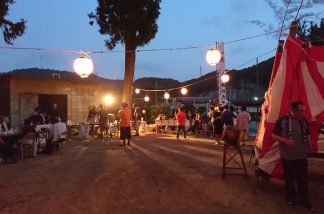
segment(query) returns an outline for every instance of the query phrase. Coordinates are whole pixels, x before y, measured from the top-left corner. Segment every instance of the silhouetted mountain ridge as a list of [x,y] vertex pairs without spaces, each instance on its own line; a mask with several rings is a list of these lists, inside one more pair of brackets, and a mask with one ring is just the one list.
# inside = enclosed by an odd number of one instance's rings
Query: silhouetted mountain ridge
[[[188,88],[189,92],[188,96],[209,96],[210,93],[215,93],[217,90],[217,83],[216,72],[214,71],[197,78],[182,82],[169,78],[162,78],[148,77],[140,78],[134,81],[134,88],[139,88],[148,90],[157,89],[162,91],[157,93],[159,97],[164,93],[164,90],[169,89],[179,88],[178,90],[171,90],[169,92],[172,97],[180,96],[180,89],[183,86],[191,85]],[[68,81],[78,83],[94,83],[103,84],[110,87],[109,88],[118,91],[121,93],[123,80],[114,80],[108,79],[92,74],[87,78],[80,78],[76,73],[67,71],[61,71],[50,69],[29,68],[25,69],[18,69],[5,73],[0,74],[1,75],[9,75],[23,78],[44,79],[53,79],[52,74],[58,74],[61,76],[56,80]],[[258,70],[256,65],[239,70],[232,70],[228,71],[231,80],[227,84],[228,88],[231,88],[235,90],[239,90],[244,87],[245,89],[250,88],[250,90],[255,90],[257,83],[257,69],[258,71],[258,75],[260,94],[261,95],[263,91],[267,89],[271,74],[274,58],[274,57],[259,63]],[[143,96],[142,94],[137,96]]]
[[[189,96],[207,96],[211,92],[215,92],[217,89],[217,81],[216,72],[214,71],[197,78],[193,79],[182,82],[172,79],[168,78],[159,78],[149,77],[141,78],[137,79],[134,83],[134,88],[139,88],[151,90],[152,89],[167,89],[181,87],[187,85],[192,85],[188,87],[189,91]],[[259,66],[255,65],[250,67],[239,70],[231,70],[227,72],[230,77],[230,81],[226,84],[233,89],[239,90],[243,87],[256,87],[257,83],[257,75],[259,82],[259,88],[263,91],[267,89],[268,85],[271,75],[274,57],[259,63]],[[179,90],[174,90],[170,92],[171,96],[180,96]],[[194,84],[198,82],[198,84]]]

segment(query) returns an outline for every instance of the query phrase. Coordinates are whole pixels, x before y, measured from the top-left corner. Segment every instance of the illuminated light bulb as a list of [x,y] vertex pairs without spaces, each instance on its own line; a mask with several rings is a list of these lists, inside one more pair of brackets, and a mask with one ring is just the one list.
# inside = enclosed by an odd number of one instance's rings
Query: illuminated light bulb
[[209,64],[211,65],[215,65],[220,62],[221,58],[221,54],[219,50],[213,49],[212,49],[208,51],[206,55],[206,59]]
[[111,95],[108,95],[104,97],[103,100],[106,105],[108,105],[112,104],[114,99],[113,98]]
[[167,92],[164,93],[164,98],[167,99],[171,98],[170,97],[170,94]]
[[221,81],[224,83],[227,83],[229,80],[229,75],[225,74],[224,73],[221,77]]
[[188,91],[184,86],[181,90],[181,94],[184,95],[186,95]]
[[139,94],[140,93],[140,89],[136,88],[135,91],[136,94]]
[[74,63],[74,69],[77,74],[82,78],[86,78],[87,77],[92,73],[93,69],[93,63],[91,59],[85,56],[81,56],[75,60]]
[[148,102],[150,99],[148,95],[147,94],[144,98],[145,102]]

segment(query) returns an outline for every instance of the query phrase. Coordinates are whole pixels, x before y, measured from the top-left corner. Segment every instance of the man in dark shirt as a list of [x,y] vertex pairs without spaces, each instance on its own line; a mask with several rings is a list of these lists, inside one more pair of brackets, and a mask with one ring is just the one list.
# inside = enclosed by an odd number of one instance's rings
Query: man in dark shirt
[[301,204],[311,211],[315,211],[308,198],[308,172],[307,153],[309,146],[309,128],[307,120],[303,117],[303,113],[305,110],[305,105],[300,101],[295,101],[290,104],[290,112],[277,120],[272,135],[273,139],[279,141],[280,155],[282,159],[283,163],[286,197],[288,205],[294,205],[296,197],[295,182],[297,183],[299,200]]
[[50,109],[49,116],[49,122],[53,123],[54,122],[56,117],[60,117],[59,111],[58,109],[58,105],[55,103],[54,103],[51,110]]
[[99,106],[99,113],[98,111],[99,121],[100,137],[103,138],[105,133],[108,134],[109,127],[108,124],[108,112],[105,107],[101,104]]
[[229,107],[226,105],[225,107],[224,105],[224,110],[221,114],[221,118],[224,125],[227,126],[233,126],[234,124],[234,118],[236,118],[236,115],[233,113],[235,112],[229,111]]

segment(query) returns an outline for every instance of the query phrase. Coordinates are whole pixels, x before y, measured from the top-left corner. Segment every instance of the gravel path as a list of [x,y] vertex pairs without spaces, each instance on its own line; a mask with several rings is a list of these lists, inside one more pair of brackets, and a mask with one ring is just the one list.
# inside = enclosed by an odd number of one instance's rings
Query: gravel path
[[[301,206],[288,207],[285,202],[283,194],[283,181],[272,179],[263,182],[263,189],[257,194],[252,193],[255,187],[254,166],[248,163],[249,155],[249,149],[245,149],[245,158],[249,172],[249,177],[244,176],[240,171],[230,171],[223,180],[221,176],[222,158],[222,147],[213,145],[211,140],[189,136],[187,140],[182,139],[176,140],[174,135],[153,133],[134,138],[131,146],[122,147],[116,137],[109,142],[100,139],[74,140],[65,144],[63,152],[50,155],[41,155],[34,159],[27,159],[14,164],[0,164],[0,213],[23,213],[65,213],[70,214],[79,213],[282,213],[303,213],[308,212]],[[324,160],[310,160],[310,185],[311,199],[317,211],[324,210]]]

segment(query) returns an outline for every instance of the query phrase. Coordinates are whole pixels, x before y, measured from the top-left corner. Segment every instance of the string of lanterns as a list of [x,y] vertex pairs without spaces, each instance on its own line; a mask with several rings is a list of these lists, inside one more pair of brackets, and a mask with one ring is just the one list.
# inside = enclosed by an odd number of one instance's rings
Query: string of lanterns
[[[188,85],[174,88],[164,89],[145,89],[135,88],[134,92],[136,93],[134,94],[140,94],[141,91],[147,92],[144,98],[144,101],[148,102],[150,99],[147,93],[148,92],[163,92],[164,90],[164,99],[167,100],[171,97],[170,96],[169,91],[178,90],[180,89],[180,91],[182,95],[186,95],[188,93],[188,89],[186,89],[190,86],[195,85],[204,81],[217,77],[218,76],[212,76],[214,77],[210,77]],[[207,52],[206,57],[207,62],[211,65],[217,65],[220,61],[222,59],[222,55],[220,51],[216,48],[212,48]],[[229,75],[224,72],[221,76],[221,80],[223,83],[227,83],[228,82],[230,78]]]
[[[94,66],[90,56],[85,52],[80,52],[81,54],[74,62],[74,69],[77,74],[82,78],[87,78],[93,71]],[[140,91],[150,92],[155,91],[155,92],[160,91],[164,91],[164,99],[167,100],[170,98],[169,90],[170,91],[181,89],[180,91],[182,95],[187,95],[188,91],[187,87],[191,86],[210,79],[216,77],[212,76],[214,77],[207,78],[191,84],[189,84],[185,86],[175,88],[163,89],[159,89],[151,90],[135,88],[135,93],[139,95]],[[222,57],[222,55],[219,50],[216,49],[218,48],[212,48],[207,52],[206,57],[207,62],[211,65],[217,65],[220,61]],[[224,71],[224,73],[221,77],[221,81],[226,84],[229,80],[229,75],[227,75]],[[147,103],[150,99],[147,93],[144,99]]]

